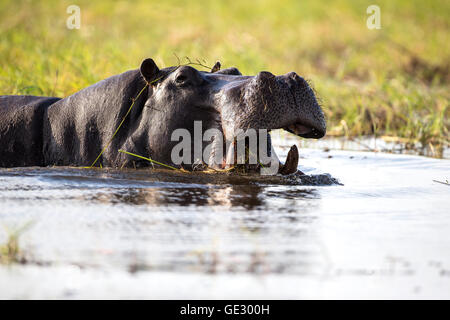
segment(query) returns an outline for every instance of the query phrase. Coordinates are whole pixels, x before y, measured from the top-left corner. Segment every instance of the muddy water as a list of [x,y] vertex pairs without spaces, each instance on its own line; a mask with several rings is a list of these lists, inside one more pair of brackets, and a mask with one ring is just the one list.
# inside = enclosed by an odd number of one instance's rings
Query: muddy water
[[[30,222],[29,228],[20,234],[20,246],[29,262],[23,265],[0,266],[0,298],[315,298],[450,298],[450,186],[432,181],[450,179],[450,161],[422,157],[379,153],[301,149],[299,169],[309,174],[329,172],[345,186],[305,186],[285,183],[281,181],[232,178],[210,179],[132,171],[121,172],[62,168],[0,169],[0,224],[12,231]],[[283,160],[292,141],[278,141],[277,151]],[[8,232],[0,227],[0,243],[6,243]]]

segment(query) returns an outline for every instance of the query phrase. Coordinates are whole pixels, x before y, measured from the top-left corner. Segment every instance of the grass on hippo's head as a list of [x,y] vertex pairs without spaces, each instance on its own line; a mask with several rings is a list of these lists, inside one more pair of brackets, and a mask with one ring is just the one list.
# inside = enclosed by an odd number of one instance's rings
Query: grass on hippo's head
[[[143,88],[140,91],[137,96],[133,98],[130,106],[126,113],[117,127],[115,131],[109,140],[89,167],[83,167],[86,168],[93,168],[99,159],[106,150],[110,145],[112,141],[122,126],[124,122],[130,113],[136,101],[144,91],[147,87],[161,80],[162,76],[150,82],[147,82]],[[190,58],[186,56],[187,63],[182,64],[180,58],[174,53],[175,57],[177,58],[178,62],[177,66],[171,71],[168,73],[171,73],[178,69],[181,66],[195,65],[203,67],[211,70],[218,65],[220,69],[220,63],[213,66],[215,67],[211,67],[205,66],[206,62],[203,62],[198,59],[194,63]],[[172,167],[158,162],[148,158],[143,157],[139,155],[132,154],[122,150],[118,151],[124,153],[152,162],[150,163],[156,163],[160,165],[168,167],[172,169],[179,170]],[[99,167],[102,167],[101,162]]]

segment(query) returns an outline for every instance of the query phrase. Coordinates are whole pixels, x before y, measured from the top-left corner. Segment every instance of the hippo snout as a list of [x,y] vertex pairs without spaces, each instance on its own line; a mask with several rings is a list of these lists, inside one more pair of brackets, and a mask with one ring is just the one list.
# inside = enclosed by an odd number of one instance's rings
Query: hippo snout
[[233,130],[225,130],[230,131],[249,128],[262,129],[284,129],[301,137],[318,139],[324,136],[326,132],[326,121],[322,110],[316,98],[314,91],[306,80],[294,72],[278,76],[266,71],[262,71],[255,76],[249,78],[240,84],[241,88],[238,92],[235,87],[229,92],[230,96],[226,99],[227,105],[222,108],[222,116],[233,126]]
[[280,77],[287,85],[297,107],[297,115],[295,121],[297,122],[283,128],[293,133],[301,136],[305,138],[312,138],[319,139],[326,135],[326,123],[323,111],[318,102],[314,91],[305,79],[294,72],[290,72],[285,75]]

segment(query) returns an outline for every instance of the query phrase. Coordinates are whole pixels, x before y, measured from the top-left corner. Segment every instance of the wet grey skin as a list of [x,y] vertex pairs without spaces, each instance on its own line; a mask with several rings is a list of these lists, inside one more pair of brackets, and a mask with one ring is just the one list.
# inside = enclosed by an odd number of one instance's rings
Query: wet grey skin
[[[171,141],[172,131],[181,128],[187,129],[194,137],[194,121],[202,121],[202,131],[212,128],[218,129],[224,135],[222,162],[211,165],[220,170],[235,165],[236,158],[226,156],[234,145],[238,129],[275,129],[282,128],[301,137],[318,139],[326,134],[325,118],[312,89],[304,79],[293,72],[279,76],[263,71],[254,76],[243,76],[236,67],[220,70],[220,64],[216,64],[210,72],[199,71],[187,65],[159,69],[152,59],[145,59],[139,69],[125,72],[108,78],[65,98],[26,96],[0,96],[0,167],[51,166],[91,166],[106,144],[111,143],[98,160],[96,166],[121,168],[151,166],[150,162],[119,152],[122,149],[170,165],[181,167],[172,163],[171,150],[180,141]],[[280,173],[289,174],[297,171],[298,149],[293,145],[285,165],[280,164]],[[133,101],[145,86],[116,136],[111,140],[113,134],[129,109]],[[202,141],[202,149],[211,144],[214,152],[219,141]],[[194,139],[192,139],[191,158],[194,164]],[[270,155],[272,149],[269,133],[267,151]],[[193,169],[194,165],[181,164],[186,169]]]

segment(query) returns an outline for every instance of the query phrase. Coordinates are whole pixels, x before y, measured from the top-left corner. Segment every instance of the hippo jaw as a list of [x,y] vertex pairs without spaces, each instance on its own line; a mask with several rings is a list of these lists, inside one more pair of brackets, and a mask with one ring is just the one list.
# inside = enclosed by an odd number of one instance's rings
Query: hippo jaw
[[[221,89],[222,99],[221,113],[224,133],[227,140],[235,139],[239,130],[258,129],[265,129],[269,132],[273,129],[283,129],[301,137],[318,139],[323,137],[326,133],[326,123],[324,115],[312,89],[304,79],[293,72],[280,76],[275,76],[268,72],[261,72],[253,77],[247,77],[238,84],[232,81]],[[289,174],[296,171],[298,160],[298,148],[294,146],[290,149],[285,165],[279,163],[279,173]],[[227,167],[236,163],[229,155],[234,153],[228,148],[225,162]],[[267,148],[268,154],[277,159],[269,136]]]

